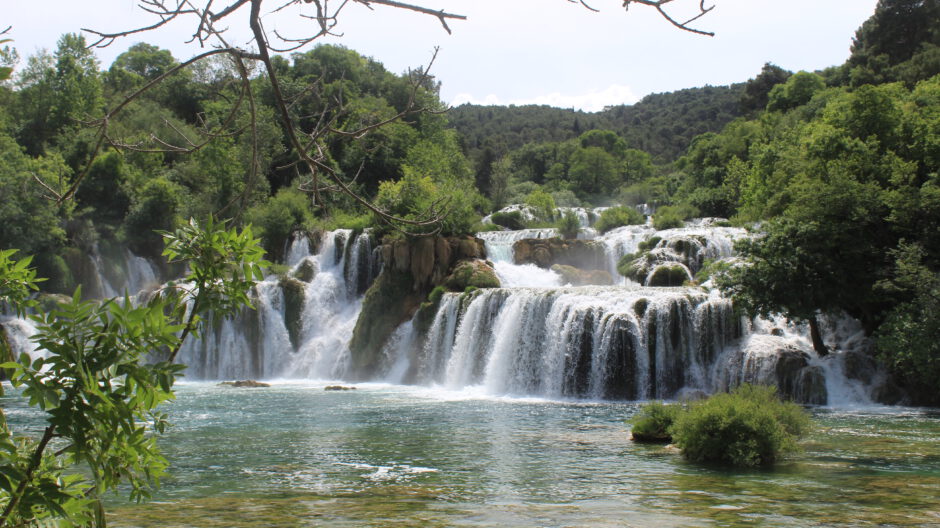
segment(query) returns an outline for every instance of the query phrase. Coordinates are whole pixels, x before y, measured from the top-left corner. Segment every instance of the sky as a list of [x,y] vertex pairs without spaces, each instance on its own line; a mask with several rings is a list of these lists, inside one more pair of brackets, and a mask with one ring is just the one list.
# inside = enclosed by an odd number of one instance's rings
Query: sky
[[[854,32],[873,12],[878,0],[705,0],[715,8],[697,22],[696,27],[717,33],[712,38],[678,30],[649,8],[633,4],[626,12],[620,0],[586,0],[596,13],[571,0],[411,0],[415,4],[468,16],[466,21],[450,20],[450,35],[434,17],[382,6],[346,5],[335,30],[343,35],[316,41],[342,44],[382,63],[395,74],[428,63],[436,47],[440,49],[431,71],[442,83],[441,98],[454,106],[466,102],[485,104],[542,104],[597,112],[607,105],[632,104],[647,94],[707,85],[722,85],[744,81],[757,75],[766,61],[793,71],[811,71],[842,63],[848,57]],[[60,35],[86,28],[110,31],[151,24],[156,19],[139,9],[137,0],[49,0],[37,3],[7,0],[0,25],[13,27],[8,35],[23,58],[43,48],[53,50]],[[104,67],[134,42],[145,41],[171,50],[180,61],[199,53],[198,44],[186,44],[195,27],[194,20],[181,20],[158,30],[122,40],[96,52]],[[297,14],[314,14],[310,5],[293,6],[278,13],[270,12],[286,0],[268,1],[263,7],[265,29],[288,35],[303,36],[312,23]],[[251,46],[246,17],[230,19],[228,38],[233,45]],[[700,0],[673,0],[677,19],[697,9]]]

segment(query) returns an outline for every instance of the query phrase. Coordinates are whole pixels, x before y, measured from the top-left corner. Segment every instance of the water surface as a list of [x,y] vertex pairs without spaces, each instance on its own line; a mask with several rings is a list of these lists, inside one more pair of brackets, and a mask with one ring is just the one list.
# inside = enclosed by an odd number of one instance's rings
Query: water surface
[[[472,389],[456,392],[400,386],[362,385],[355,391],[327,392],[321,384],[278,383],[267,389],[238,389],[207,383],[180,384],[177,400],[166,407],[175,425],[161,441],[172,468],[153,501],[138,506],[114,497],[109,506],[111,527],[327,526],[598,526],[927,526],[940,524],[940,416],[927,410],[883,407],[849,410],[815,409],[818,428],[804,443],[804,451],[770,469],[733,471],[689,464],[670,448],[632,444],[624,421],[638,409],[637,403],[569,402],[476,396]],[[13,422],[26,420],[8,396],[5,405]]]
[[476,397],[472,391],[452,392],[379,385],[360,386],[357,391],[327,392],[319,385],[278,384],[268,389],[235,389],[208,384],[181,385],[178,400],[169,407],[176,426],[164,439],[163,446],[173,466],[154,502],[140,506],[112,505],[114,526],[642,526],[698,526],[921,525],[940,524],[940,417],[925,410],[888,408],[814,411],[820,428],[804,442],[804,451],[769,470],[732,471],[691,465],[667,448],[630,443],[624,419],[636,412],[637,404],[602,402],[594,403]]

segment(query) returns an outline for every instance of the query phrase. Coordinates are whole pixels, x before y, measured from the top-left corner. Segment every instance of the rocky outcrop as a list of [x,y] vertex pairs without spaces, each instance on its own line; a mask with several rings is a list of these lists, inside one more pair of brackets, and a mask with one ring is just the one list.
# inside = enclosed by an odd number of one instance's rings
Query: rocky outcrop
[[584,270],[567,265],[559,264],[555,264],[551,266],[551,270],[562,276],[562,283],[574,286],[595,285],[612,285],[613,281],[609,272],[604,270]]
[[460,292],[465,291],[468,287],[477,288],[496,288],[500,287],[500,282],[493,267],[486,261],[478,259],[464,260],[457,263],[452,273],[445,279],[444,284],[449,290]]
[[450,281],[462,292],[468,285],[479,288],[498,287],[499,283],[491,267],[482,260],[485,256],[484,242],[478,238],[467,236],[463,237],[429,237],[393,240],[382,245],[381,252],[384,264],[383,271],[365,294],[361,311],[350,342],[351,367],[352,375],[361,379],[369,377],[381,366],[383,347],[396,328],[414,315],[433,287]]
[[525,239],[517,241],[513,244],[514,263],[519,264],[534,264],[543,268],[548,269],[557,264],[583,269],[607,269],[607,259],[604,245],[600,242],[587,240],[564,240],[560,238],[548,238],[546,239]]
[[382,245],[382,257],[387,269],[392,269],[398,272],[411,274],[414,291],[426,291],[431,286],[443,283],[456,263],[466,259],[480,259],[486,256],[484,242],[478,238],[467,236],[465,237],[429,237],[395,240]]
[[410,319],[427,295],[423,290],[416,291],[412,277],[409,273],[398,270],[394,267],[387,267],[367,291],[363,300],[362,309],[356,323],[349,346],[350,350],[352,376],[361,379],[365,379],[371,376],[381,364],[381,351],[389,337],[399,325]]
[[302,319],[305,302],[306,285],[303,281],[293,278],[282,278],[279,283],[282,290],[284,302],[284,319],[286,328],[292,345],[295,350],[299,347],[301,341],[303,324]]

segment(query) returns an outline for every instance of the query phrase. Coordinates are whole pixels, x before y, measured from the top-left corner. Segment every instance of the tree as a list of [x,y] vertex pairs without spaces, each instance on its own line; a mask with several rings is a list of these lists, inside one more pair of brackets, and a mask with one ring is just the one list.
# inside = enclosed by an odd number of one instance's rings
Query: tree
[[[185,338],[214,320],[234,313],[249,304],[248,292],[255,279],[261,279],[262,253],[249,229],[239,231],[211,221],[201,227],[194,222],[166,236],[165,256],[172,262],[186,263],[190,271],[181,283],[168,285],[148,301],[136,305],[127,298],[83,302],[80,289],[54,310],[31,316],[38,329],[34,340],[46,356],[34,359],[27,354],[0,366],[8,370],[11,382],[32,405],[45,413],[47,424],[39,438],[16,436],[0,410],[0,526],[34,525],[49,520],[78,525],[105,526],[102,495],[123,483],[129,485],[131,498],[147,497],[167,465],[156,446],[156,436],[167,428],[166,415],[156,410],[160,404],[173,398],[173,383],[184,367],[173,362]],[[39,307],[25,295],[36,288],[35,272],[28,268],[29,259],[13,261],[11,251],[0,251],[0,305],[9,304],[19,313]]]
[[752,114],[764,110],[767,106],[770,91],[777,85],[785,83],[792,73],[769,62],[762,67],[760,74],[747,82],[744,89],[744,93],[741,97],[740,104],[742,111],[746,114]]
[[[879,0],[874,13],[857,31],[853,41],[852,52],[847,64],[851,71],[852,84],[858,86],[864,84],[891,81],[897,78],[895,67],[924,52],[929,53],[940,44],[940,4],[937,0]],[[927,76],[935,74],[928,71]]]
[[[178,19],[190,19],[194,26],[193,40],[204,46],[208,43],[217,44],[216,48],[199,54],[157,76],[97,120],[99,146],[111,141],[109,125],[130,101],[176,73],[198,62],[219,55],[228,55],[235,66],[242,89],[238,104],[232,113],[237,112],[242,100],[254,111],[255,104],[247,62],[258,61],[262,65],[270,94],[293,156],[292,166],[304,168],[306,181],[301,185],[303,191],[310,193],[315,204],[325,206],[324,193],[339,192],[346,194],[356,203],[371,210],[380,220],[401,229],[416,232],[437,231],[442,218],[439,210],[430,210],[419,216],[407,219],[388,214],[357,193],[349,177],[341,174],[326,155],[325,143],[335,136],[362,138],[386,124],[408,117],[441,109],[426,105],[424,94],[434,90],[434,84],[427,72],[430,66],[413,71],[410,89],[404,92],[404,103],[397,114],[388,118],[378,118],[355,127],[343,127],[339,119],[344,102],[338,98],[340,111],[324,109],[317,118],[297,113],[297,100],[288,101],[287,84],[282,82],[282,73],[271,53],[298,50],[335,31],[344,7],[352,3],[392,7],[435,17],[449,33],[448,21],[466,19],[462,15],[392,0],[357,0],[332,4],[327,0],[310,0],[316,10],[314,30],[306,35],[291,37],[264,31],[261,22],[263,0],[232,0],[217,7],[210,1],[170,5],[164,0],[141,0],[141,7],[158,18],[152,25],[113,32],[85,30],[96,38],[91,46],[108,46],[117,39],[159,29]],[[652,8],[677,28],[701,34],[712,35],[691,25],[713,9],[700,2],[698,15],[684,21],[674,18],[667,9],[672,0],[630,0],[623,3],[625,9],[635,4]],[[245,11],[257,50],[245,50],[231,46],[223,34],[225,25]],[[297,95],[319,97],[334,78],[323,75]],[[72,187],[59,197],[60,201],[70,199],[88,170],[82,170]],[[174,150],[192,152],[202,148],[202,141],[192,145],[178,145]],[[300,9],[300,2],[289,2],[276,10]],[[225,135],[220,129],[207,133],[209,139]],[[344,68],[340,67],[331,75],[342,75]]]

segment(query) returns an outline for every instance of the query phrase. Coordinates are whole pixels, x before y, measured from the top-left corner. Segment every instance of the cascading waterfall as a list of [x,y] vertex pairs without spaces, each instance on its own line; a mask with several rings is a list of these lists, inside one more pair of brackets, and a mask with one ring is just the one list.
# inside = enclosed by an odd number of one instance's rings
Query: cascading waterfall
[[[834,321],[826,337],[838,351],[823,359],[812,350],[806,328],[783,320],[748,320],[735,314],[731,302],[717,292],[691,287],[654,288],[626,281],[615,287],[561,287],[553,272],[530,265],[512,264],[512,246],[517,240],[554,235],[548,230],[480,232],[503,287],[462,294],[444,294],[428,327],[422,332],[413,321],[399,329],[385,350],[388,382],[434,385],[449,389],[477,387],[491,394],[557,398],[624,399],[677,398],[726,390],[745,382],[777,385],[782,393],[804,403],[867,403],[874,384],[847,374],[846,359],[865,342],[860,329],[839,331]],[[650,225],[621,227],[597,238],[606,246],[609,264],[615,277],[617,260],[626,253],[638,253],[640,243],[655,238],[646,257],[652,266],[680,266],[690,278],[708,261],[734,258],[733,242],[749,235],[743,229],[719,226],[714,220],[703,220],[675,229],[657,231]]]
[[286,253],[290,271],[281,276],[269,276],[254,288],[255,311],[246,311],[232,320],[223,321],[199,340],[187,343],[181,351],[180,361],[188,365],[186,376],[197,379],[295,378],[341,379],[348,368],[348,344],[361,308],[361,295],[374,279],[380,269],[371,233],[364,232],[354,236],[352,229],[323,233],[318,253],[312,254],[310,241],[304,233],[294,237]]
[[411,372],[397,380],[440,385],[452,389],[479,384],[492,394],[628,399],[669,398],[685,387],[713,391],[707,370],[721,350],[740,334],[740,322],[733,316],[730,301],[698,290],[584,287],[580,288],[519,288],[478,291],[471,295],[446,293],[424,343],[411,360]]
[[[874,385],[883,377],[865,353],[868,342],[859,328],[836,318],[824,323],[828,343],[839,350],[825,358],[815,356],[805,327],[780,319],[751,321],[736,315],[730,301],[713,291],[690,287],[654,288],[626,281],[616,286],[565,287],[558,273],[532,265],[513,265],[512,247],[517,240],[557,236],[553,229],[480,232],[503,287],[442,295],[435,311],[420,324],[417,318],[400,326],[385,345],[375,379],[395,383],[423,384],[458,390],[471,386],[490,394],[559,398],[626,399],[673,398],[725,390],[744,382],[776,384],[786,395],[807,403],[843,405],[870,402]],[[373,235],[338,229],[314,239],[298,232],[285,251],[288,273],[268,277],[253,289],[255,307],[215,326],[182,348],[180,361],[188,365],[186,376],[195,379],[268,379],[277,378],[342,379],[350,373],[349,342],[360,312],[362,295],[382,269]],[[638,251],[640,243],[658,237],[647,257],[652,266],[679,265],[691,276],[708,260],[733,258],[733,242],[747,235],[744,230],[701,223],[657,232],[651,225],[622,227],[597,238],[605,247],[613,277],[619,257]],[[158,275],[150,263],[125,252],[125,288],[146,290]],[[7,316],[1,324],[14,353],[33,352],[29,337],[34,331],[28,322]]]

